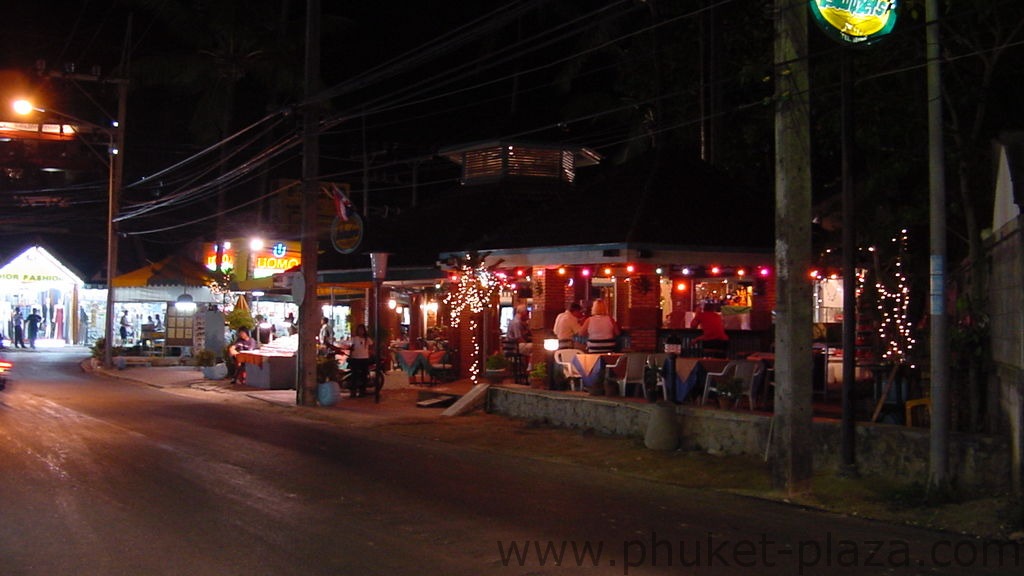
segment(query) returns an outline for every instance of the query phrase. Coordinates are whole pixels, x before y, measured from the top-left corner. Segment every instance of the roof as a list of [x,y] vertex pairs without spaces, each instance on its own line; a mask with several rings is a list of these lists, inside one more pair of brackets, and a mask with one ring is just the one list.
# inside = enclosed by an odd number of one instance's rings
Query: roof
[[213,278],[211,272],[200,264],[180,255],[172,255],[159,261],[150,263],[138,269],[113,278],[114,287],[171,286],[205,286]]

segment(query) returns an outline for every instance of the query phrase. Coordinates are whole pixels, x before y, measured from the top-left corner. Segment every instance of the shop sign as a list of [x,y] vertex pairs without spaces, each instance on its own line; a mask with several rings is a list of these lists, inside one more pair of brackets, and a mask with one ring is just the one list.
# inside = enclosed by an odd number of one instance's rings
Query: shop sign
[[66,280],[63,277],[52,274],[46,274],[22,272],[5,272],[0,274],[0,280],[5,280],[23,282],[58,282]]
[[0,268],[0,281],[27,283],[42,283],[67,282],[81,285],[82,281],[43,248],[38,246],[29,248]]
[[255,251],[251,254],[252,262],[252,269],[251,278],[264,278],[280,273],[300,265],[301,261],[300,247],[298,243],[276,242],[269,247]]
[[[206,244],[204,261],[207,269],[217,271],[216,260],[217,256],[215,243]],[[235,252],[233,248],[227,248],[222,251],[221,270],[235,269]]]
[[361,218],[356,212],[351,212],[347,215],[347,219],[336,217],[332,223],[331,230],[331,236],[332,244],[337,251],[343,254],[350,254],[356,251],[359,247],[362,241],[364,233],[364,226]]
[[897,0],[810,0],[811,11],[816,21],[828,35],[841,42],[849,44],[868,44],[891,32],[897,20]]

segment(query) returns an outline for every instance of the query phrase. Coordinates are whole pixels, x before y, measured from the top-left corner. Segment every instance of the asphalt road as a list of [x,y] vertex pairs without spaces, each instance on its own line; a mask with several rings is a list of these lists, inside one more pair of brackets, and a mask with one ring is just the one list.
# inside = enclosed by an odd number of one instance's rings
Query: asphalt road
[[478,451],[424,439],[392,436],[272,409],[188,396],[81,372],[77,356],[49,351],[7,356],[16,362],[13,386],[0,394],[0,565],[1,575],[230,575],[693,574],[1020,574],[1023,564],[1008,555],[1021,549],[1003,549],[1003,567],[996,566],[998,547],[951,535],[866,521],[708,491],[696,491],[590,469]]

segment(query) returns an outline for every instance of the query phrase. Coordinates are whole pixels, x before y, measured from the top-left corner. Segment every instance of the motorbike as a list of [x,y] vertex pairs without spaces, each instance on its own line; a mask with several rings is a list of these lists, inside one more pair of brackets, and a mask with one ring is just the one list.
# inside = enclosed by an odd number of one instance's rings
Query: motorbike
[[7,383],[7,375],[9,371],[13,368],[13,363],[0,358],[0,390],[5,390]]

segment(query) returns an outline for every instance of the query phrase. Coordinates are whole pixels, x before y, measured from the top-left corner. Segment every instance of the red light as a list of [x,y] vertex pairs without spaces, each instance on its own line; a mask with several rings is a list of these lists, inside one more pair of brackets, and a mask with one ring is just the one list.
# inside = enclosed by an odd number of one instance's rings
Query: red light
[[566,269],[563,267],[559,267],[558,270],[558,274],[561,275],[565,275],[566,273]]
[[605,268],[604,270],[604,274],[610,276],[612,273],[612,269],[610,268]]
[[676,290],[680,292],[683,292],[687,290],[687,284],[684,282],[679,282],[676,286]]
[[629,264],[628,266],[627,264],[626,271],[629,273],[633,273],[635,270],[635,266],[631,264]]
[[516,276],[520,277],[524,276],[525,273],[523,269],[517,269],[515,273],[516,275]]
[[589,268],[585,268],[581,270],[581,275],[585,277],[589,277],[591,273],[591,272]]
[[745,276],[746,273],[744,269],[741,268],[737,270],[737,275],[743,277],[741,276]]
[[763,267],[759,269],[759,273],[761,277],[766,277],[770,275],[770,271],[768,267]]
[[449,278],[451,282],[456,282],[456,284],[459,280],[459,276],[455,274],[453,274],[449,276]]
[[6,361],[0,361],[0,370],[7,369],[11,369],[14,365],[10,362]]
[[819,271],[815,270],[812,270],[809,275],[811,277],[810,278],[814,279],[818,278],[820,274]]
[[721,273],[721,271],[720,267],[716,266],[712,266],[710,270],[710,274],[717,275]]

